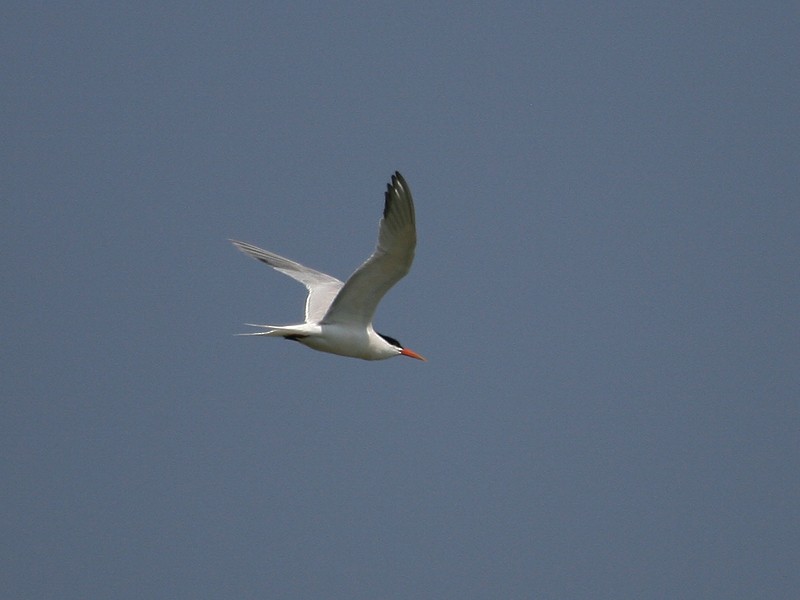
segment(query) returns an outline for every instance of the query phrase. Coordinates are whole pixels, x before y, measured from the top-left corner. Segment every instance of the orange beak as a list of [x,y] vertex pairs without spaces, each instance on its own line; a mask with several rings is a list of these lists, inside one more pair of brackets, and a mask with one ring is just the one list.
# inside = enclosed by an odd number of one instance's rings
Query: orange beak
[[400,353],[402,355],[417,359],[423,361],[428,361],[424,357],[409,349],[405,348],[403,348]]

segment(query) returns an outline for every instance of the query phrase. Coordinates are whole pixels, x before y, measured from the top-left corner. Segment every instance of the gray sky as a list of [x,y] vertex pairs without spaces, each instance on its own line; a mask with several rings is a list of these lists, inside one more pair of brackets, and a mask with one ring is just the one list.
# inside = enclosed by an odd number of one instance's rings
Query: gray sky
[[[2,251],[2,596],[15,599],[382,598],[795,598],[800,585],[800,375],[799,9],[791,3],[341,3],[312,8],[255,3],[10,3],[0,24]],[[244,322],[292,323],[302,315],[303,287],[236,252],[226,238],[243,239],[344,279],[373,250],[386,182],[395,168],[405,174],[416,200],[419,238],[415,268],[381,303],[375,325],[430,359],[371,363],[317,353],[281,340],[234,337]]]

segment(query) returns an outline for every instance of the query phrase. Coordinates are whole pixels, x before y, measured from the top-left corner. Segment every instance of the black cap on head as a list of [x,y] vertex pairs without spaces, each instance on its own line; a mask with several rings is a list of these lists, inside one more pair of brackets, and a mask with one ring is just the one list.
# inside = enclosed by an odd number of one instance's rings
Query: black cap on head
[[376,332],[379,336],[392,345],[398,348],[399,349],[403,349],[403,347],[401,343],[396,339],[386,335]]

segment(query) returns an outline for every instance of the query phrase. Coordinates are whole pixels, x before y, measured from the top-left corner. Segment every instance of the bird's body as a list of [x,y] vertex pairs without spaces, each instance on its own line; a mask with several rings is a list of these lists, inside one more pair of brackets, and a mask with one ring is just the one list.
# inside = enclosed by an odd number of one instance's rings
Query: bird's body
[[345,283],[333,277],[247,243],[231,240],[240,251],[303,283],[308,290],[304,323],[284,326],[254,325],[266,330],[245,335],[280,337],[293,340],[319,351],[368,360],[379,360],[401,355],[424,360],[420,355],[402,346],[397,340],[376,332],[372,325],[372,319],[378,304],[387,291],[408,272],[413,261],[416,242],[414,206],[410,190],[402,176],[396,171],[386,191],[383,217],[380,221],[378,243],[374,252],[353,274]]

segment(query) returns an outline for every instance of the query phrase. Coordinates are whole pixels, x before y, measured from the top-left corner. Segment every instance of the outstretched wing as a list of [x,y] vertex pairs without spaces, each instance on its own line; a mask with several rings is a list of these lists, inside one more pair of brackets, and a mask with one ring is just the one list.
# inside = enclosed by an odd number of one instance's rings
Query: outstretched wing
[[413,261],[416,243],[415,213],[411,192],[406,182],[399,172],[395,172],[385,194],[385,202],[383,216],[379,224],[379,233],[377,247],[371,256],[354,272],[341,289],[322,320],[326,324],[350,324],[366,327],[371,323],[378,303],[392,286],[409,272]]
[[317,322],[321,320],[344,284],[336,278],[309,268],[273,253],[244,242],[234,240],[230,240],[235,247],[252,258],[264,263],[302,283],[308,289],[308,295],[305,307],[305,316],[306,322]]

